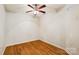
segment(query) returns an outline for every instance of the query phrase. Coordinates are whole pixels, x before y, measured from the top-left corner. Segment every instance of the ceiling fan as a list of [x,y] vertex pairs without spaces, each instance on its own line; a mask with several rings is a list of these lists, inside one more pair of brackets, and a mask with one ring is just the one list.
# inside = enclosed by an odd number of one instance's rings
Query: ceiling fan
[[42,9],[46,7],[46,5],[42,5],[40,6],[39,4],[35,4],[31,5],[30,4],[26,5],[29,6],[29,7],[33,9],[25,12],[27,13],[32,12],[33,12],[34,15],[37,15],[39,12],[44,14],[47,13],[43,10]]

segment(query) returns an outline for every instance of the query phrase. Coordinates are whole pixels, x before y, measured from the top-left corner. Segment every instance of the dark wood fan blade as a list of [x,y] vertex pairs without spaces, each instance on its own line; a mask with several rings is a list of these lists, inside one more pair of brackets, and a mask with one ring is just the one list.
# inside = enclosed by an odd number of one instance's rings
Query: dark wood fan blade
[[41,10],[38,12],[45,13],[47,12]]
[[43,5],[38,8],[41,9],[47,6],[45,5]]
[[33,7],[32,6],[28,4],[28,6],[32,8],[33,9],[35,8]]
[[25,12],[27,13],[32,12],[32,10],[28,11]]

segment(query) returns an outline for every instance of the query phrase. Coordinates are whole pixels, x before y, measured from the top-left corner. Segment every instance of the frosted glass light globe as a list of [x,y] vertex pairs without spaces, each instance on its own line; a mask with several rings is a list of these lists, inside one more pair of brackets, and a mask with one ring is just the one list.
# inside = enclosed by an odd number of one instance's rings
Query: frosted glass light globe
[[38,11],[34,11],[34,13],[32,14],[37,15],[38,13]]

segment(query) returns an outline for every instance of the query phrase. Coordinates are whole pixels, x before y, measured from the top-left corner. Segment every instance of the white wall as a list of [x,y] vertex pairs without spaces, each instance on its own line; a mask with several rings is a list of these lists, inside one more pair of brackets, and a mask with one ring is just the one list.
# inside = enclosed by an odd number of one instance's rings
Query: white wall
[[42,38],[49,41],[50,42],[54,43],[63,47],[65,47],[65,34],[64,21],[64,17],[62,13],[53,13],[55,14],[51,13],[47,13],[46,15],[41,18],[41,34]]
[[66,13],[65,28],[66,30],[66,48],[67,48],[74,54],[79,54],[79,52],[76,50],[79,50],[79,45],[78,47],[79,43],[79,5],[68,5],[67,7],[68,11]]
[[3,53],[4,45],[5,33],[5,13],[4,6],[2,5],[0,5],[0,54],[2,54]]
[[33,17],[28,15],[24,13],[25,14],[19,13],[7,13],[7,21],[6,24],[7,28],[6,32],[7,30],[6,35],[6,45],[18,43],[23,42],[25,42],[31,39],[38,39],[38,35],[39,37],[38,32],[39,32],[38,29],[39,31],[36,21],[38,20],[34,19],[33,18]]

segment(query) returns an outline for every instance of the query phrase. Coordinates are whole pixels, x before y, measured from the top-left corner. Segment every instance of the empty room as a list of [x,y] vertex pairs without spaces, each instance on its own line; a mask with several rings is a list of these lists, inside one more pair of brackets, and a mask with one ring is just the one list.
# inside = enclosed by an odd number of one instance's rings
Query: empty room
[[78,55],[79,53],[79,45],[78,47],[79,43],[79,4],[0,4],[0,55]]

